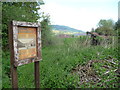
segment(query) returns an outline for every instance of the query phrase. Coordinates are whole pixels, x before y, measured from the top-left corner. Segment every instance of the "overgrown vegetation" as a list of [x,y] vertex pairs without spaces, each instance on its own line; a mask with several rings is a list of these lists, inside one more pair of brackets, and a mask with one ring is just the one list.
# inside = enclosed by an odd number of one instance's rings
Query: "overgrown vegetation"
[[41,34],[42,46],[44,47],[52,45],[57,45],[61,43],[60,39],[53,34],[52,31],[52,26],[50,26],[50,16],[48,15],[44,15],[43,13],[44,17],[43,15],[43,20],[41,22],[41,29],[42,27],[41,31],[42,35]]
[[[117,72],[118,64],[117,53],[115,52],[118,52],[116,47],[114,46],[109,45],[106,47],[102,46],[94,46],[86,45],[82,42],[81,41],[86,37],[81,37],[79,38],[64,38],[62,39],[63,43],[62,45],[57,45],[45,47],[42,50],[42,56],[43,60],[40,63],[40,76],[41,88],[78,88],[76,87],[83,88],[117,88],[118,86],[117,79],[118,81]],[[19,85],[20,88],[33,88],[34,86],[34,67],[32,62],[31,64],[20,66],[22,67],[18,67],[18,71]],[[93,64],[91,68],[93,68],[90,70],[94,71],[96,71],[92,73],[100,78],[100,80],[98,83],[97,79],[95,82],[91,81],[88,78],[88,82],[86,82],[82,83],[81,80],[82,78],[87,79],[87,77],[82,76],[84,77],[79,76],[78,72],[76,71],[78,73],[73,73],[74,68],[77,68],[78,66],[85,67],[90,60],[91,60],[94,62],[96,60],[99,62]],[[11,80],[9,72],[9,52],[7,51],[8,52],[3,52],[3,65],[4,69],[3,82],[3,87],[6,88],[11,87],[10,80]],[[86,67],[86,69],[90,72],[89,68]],[[113,59],[113,62],[109,62],[109,61]],[[89,76],[89,72],[85,75]],[[107,75],[102,75],[105,73],[107,73]],[[108,73],[106,72],[109,71]],[[112,87],[111,85],[112,83]]]

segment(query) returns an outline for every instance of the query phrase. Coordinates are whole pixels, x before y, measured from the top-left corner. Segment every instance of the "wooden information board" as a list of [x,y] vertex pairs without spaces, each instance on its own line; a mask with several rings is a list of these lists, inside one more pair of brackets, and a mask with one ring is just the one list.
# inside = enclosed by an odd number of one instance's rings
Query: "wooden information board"
[[12,53],[11,53],[13,57],[12,61],[13,59],[14,65],[17,66],[15,67],[20,66],[24,64],[27,64],[32,62],[39,61],[42,59],[41,56],[41,33],[40,24],[36,23],[27,22],[13,21],[12,22],[10,26],[11,28],[10,27],[9,32],[10,46]]
[[18,88],[17,70],[17,67],[22,65],[34,62],[35,74],[34,72],[35,76],[35,84],[36,88],[39,88],[39,61],[42,60],[41,53],[41,27],[39,23],[26,22],[16,21],[12,21],[9,26],[9,42],[11,58],[10,60],[11,66],[12,85],[13,88]]

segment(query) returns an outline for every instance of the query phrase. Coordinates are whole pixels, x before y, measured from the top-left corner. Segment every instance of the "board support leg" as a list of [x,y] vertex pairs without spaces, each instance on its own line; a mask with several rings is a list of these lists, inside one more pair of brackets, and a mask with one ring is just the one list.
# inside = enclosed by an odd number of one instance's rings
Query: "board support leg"
[[11,66],[11,71],[12,83],[12,87],[13,89],[17,89],[18,87],[18,82],[17,71],[17,67]]
[[40,81],[39,76],[39,61],[38,61],[34,63],[35,65],[34,64],[35,74],[35,88],[40,88],[40,83],[39,79]]

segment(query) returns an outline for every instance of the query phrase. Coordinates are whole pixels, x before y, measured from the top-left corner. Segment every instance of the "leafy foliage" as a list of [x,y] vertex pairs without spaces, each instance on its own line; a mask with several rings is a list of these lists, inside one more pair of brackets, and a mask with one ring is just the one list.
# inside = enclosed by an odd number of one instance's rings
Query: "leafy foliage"
[[114,35],[114,22],[110,19],[108,20],[100,20],[98,24],[98,28],[94,31],[102,35]]
[[36,7],[39,5],[35,2],[18,2],[20,3],[16,2],[18,3],[14,2],[3,2],[2,5],[2,38],[3,38],[2,42],[3,48],[8,46],[8,26],[10,22],[10,21],[15,20],[21,21],[34,22],[38,22],[36,21],[40,18],[38,12],[39,7]]
[[[38,11],[40,8],[39,9],[39,4],[36,2],[18,2],[20,3],[11,2],[5,3],[7,2],[3,2],[2,5],[2,17],[3,15],[2,20],[2,35],[3,39],[2,42],[3,48],[7,48],[8,46],[8,28],[10,21],[15,20],[21,21],[32,22],[36,22],[39,20],[37,19],[42,19],[41,25],[42,31],[42,40],[43,46],[45,45],[49,45],[55,43],[53,42],[55,38],[52,36],[51,27],[49,26],[50,22],[49,20],[50,16],[48,15],[43,14],[45,13],[40,13],[39,15]],[[41,14],[41,18],[40,16]]]
[[61,40],[56,36],[52,33],[52,26],[50,24],[50,16],[48,15],[43,14],[42,18],[43,16],[43,21],[42,19],[41,24],[42,32],[41,30],[42,36],[41,35],[42,43],[43,48],[44,47],[54,45],[59,45],[61,42]]
[[44,17],[42,21],[41,20],[41,24],[42,28],[41,26],[42,30],[41,34],[42,32],[42,34],[41,38],[42,36],[42,43],[43,47],[46,46],[53,44],[52,43],[52,38],[51,40],[52,34],[51,27],[49,25],[50,23],[49,16],[45,15],[47,16],[44,15]]

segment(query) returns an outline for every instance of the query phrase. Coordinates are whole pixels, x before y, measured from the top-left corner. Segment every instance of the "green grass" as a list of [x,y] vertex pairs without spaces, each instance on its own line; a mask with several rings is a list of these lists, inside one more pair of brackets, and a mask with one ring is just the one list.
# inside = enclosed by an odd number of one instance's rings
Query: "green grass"
[[[40,84],[41,88],[75,88],[80,87],[87,88],[91,87],[98,88],[99,86],[100,88],[99,83],[97,83],[98,85],[93,85],[89,83],[86,85],[79,85],[80,79],[78,75],[76,74],[72,74],[71,71],[74,68],[78,65],[84,65],[90,60],[104,60],[110,56],[114,58],[117,58],[116,48],[104,48],[104,46],[94,46],[86,45],[85,47],[84,41],[86,40],[85,37],[81,37],[83,38],[67,38],[62,40],[64,43],[62,45],[58,45],[46,47],[42,48],[42,61],[40,61]],[[19,88],[34,88],[34,65],[32,62],[31,64],[25,65],[18,67],[18,72]],[[9,71],[10,65],[10,59],[9,53],[8,51],[4,51],[3,54],[3,88],[9,88],[11,87],[11,83],[10,82],[11,78],[9,78],[10,70]],[[105,72],[105,69],[101,69],[101,65],[104,65],[101,63],[98,63],[94,64],[95,69],[98,70],[98,74],[103,78],[103,81],[108,79],[106,75],[106,77],[102,77],[101,73]],[[116,87],[113,85],[114,86],[110,86],[111,83],[110,82],[114,83],[114,80],[118,79],[117,78],[113,80],[105,84],[108,84],[109,88]],[[111,78],[114,77],[115,72],[111,72],[110,76]],[[106,87],[106,85],[104,85],[100,87],[103,87]],[[116,65],[115,68],[117,67]],[[107,64],[109,64],[108,62]],[[99,82],[101,83],[103,82]],[[115,84],[117,84],[116,82]]]

